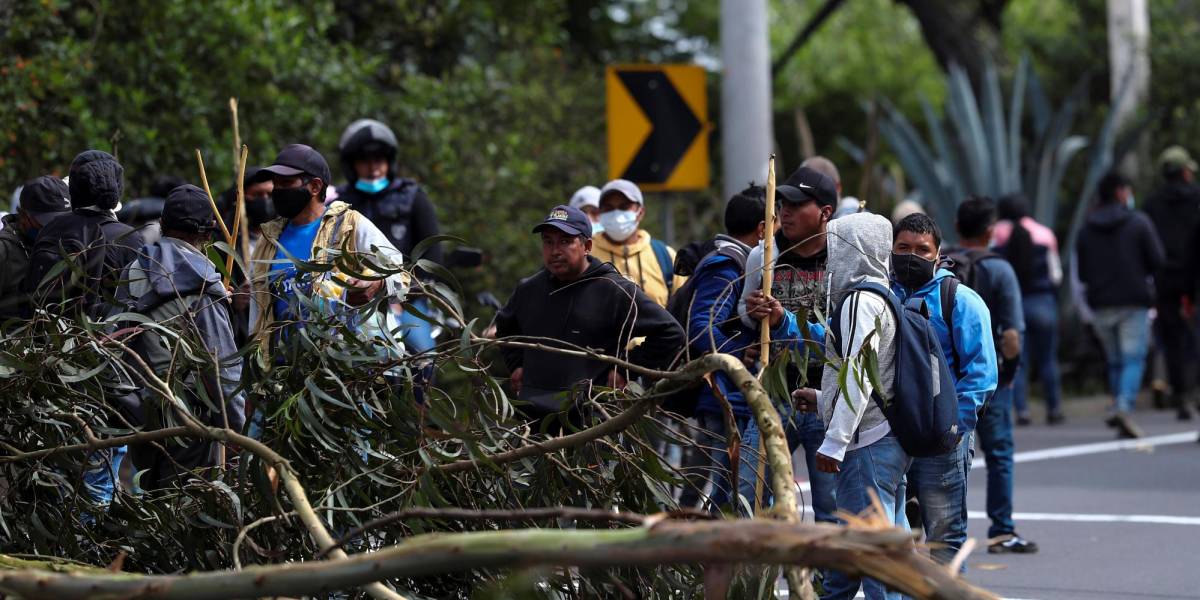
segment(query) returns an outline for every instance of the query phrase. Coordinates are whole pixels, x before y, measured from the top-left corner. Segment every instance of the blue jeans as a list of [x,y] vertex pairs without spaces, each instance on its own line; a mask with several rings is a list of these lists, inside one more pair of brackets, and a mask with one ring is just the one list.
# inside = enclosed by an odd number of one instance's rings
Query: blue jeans
[[[728,435],[723,415],[709,412],[698,412],[695,417],[699,425],[694,442],[705,458],[702,468],[705,475],[701,480],[698,490],[686,486],[680,498],[680,505],[685,506],[693,506],[699,503],[700,497],[709,483],[708,504],[710,508],[717,508],[731,502],[731,487],[729,474],[731,470],[730,458],[728,452]],[[745,431],[750,417],[735,417],[735,424],[741,431]],[[743,438],[740,452],[746,453],[746,445]]]
[[[817,413],[793,413],[789,405],[778,406],[790,452],[803,445],[811,489],[811,504],[815,520],[819,522],[834,522],[836,475],[817,471],[815,465],[816,453],[824,439],[825,429],[823,422]],[[739,469],[739,493],[753,505],[758,469],[757,449],[760,435],[756,420],[751,419],[743,432],[741,457]],[[773,497],[770,488],[770,468],[764,468],[763,505],[769,505]]]
[[948,564],[952,560],[967,538],[967,474],[970,468],[973,439],[973,434],[967,433],[959,442],[955,449],[940,456],[915,458],[908,472],[908,484],[914,491],[919,503],[927,542],[935,545],[930,552],[932,558],[939,563]]
[[1012,420],[1013,387],[999,388],[988,402],[986,410],[978,421],[976,430],[987,468],[986,510],[991,523],[988,533],[989,538],[1014,533],[1015,527],[1013,520],[1014,445]]
[[119,476],[121,463],[128,450],[127,445],[114,448],[94,451],[88,455],[88,467],[83,473],[83,479],[85,492],[92,503],[101,506],[106,506],[111,503]]
[[1138,307],[1099,308],[1095,312],[1095,328],[1106,356],[1110,388],[1115,398],[1114,408],[1118,412],[1128,413],[1134,410],[1137,393],[1140,389],[1148,347],[1149,318],[1147,308]]
[[[1047,414],[1058,414],[1061,410],[1060,404],[1061,384],[1057,358],[1058,342],[1058,326],[1057,299],[1053,293],[1036,293],[1022,297],[1022,302],[1026,327],[1022,352],[1024,363],[1036,371],[1043,385]],[[1027,400],[1029,383],[1026,375],[1032,370],[1025,368],[1025,374],[1019,374],[1015,380],[1013,399],[1018,415],[1029,415]]]
[[[874,490],[884,508],[887,518],[899,528],[908,529],[904,508],[905,498],[905,473],[910,470],[911,459],[903,450],[894,435],[890,434],[870,446],[847,452],[841,464],[841,470],[836,476],[836,508],[851,514],[859,514],[872,505],[868,490]],[[870,579],[861,580],[852,578],[838,571],[828,571],[823,582],[825,592],[821,600],[848,600],[854,598],[861,585],[866,599],[900,599],[905,597],[898,592],[886,589],[880,582]]]

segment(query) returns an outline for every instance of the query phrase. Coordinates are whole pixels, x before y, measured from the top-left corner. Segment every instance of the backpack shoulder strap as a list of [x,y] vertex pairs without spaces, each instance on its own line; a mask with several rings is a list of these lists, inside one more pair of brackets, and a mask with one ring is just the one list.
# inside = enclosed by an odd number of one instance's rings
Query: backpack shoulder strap
[[867,292],[880,296],[885,302],[895,318],[900,319],[899,309],[896,296],[886,287],[876,283],[864,282],[854,286],[850,292],[834,309],[829,322],[829,333],[833,335],[835,350],[840,357],[841,349],[841,332],[842,310],[850,296],[857,292]]
[[733,260],[737,266],[739,271],[744,273],[746,268],[746,264],[748,257],[748,252],[744,252],[739,248],[735,246],[729,245],[716,250],[715,253]]
[[950,343],[950,349],[954,363],[956,377],[961,377],[961,363],[955,342],[953,312],[955,307],[957,290],[960,284],[959,280],[954,277],[947,277],[941,280],[940,285],[941,317],[946,326]]
[[673,262],[671,258],[669,249],[665,243],[657,239],[651,238],[651,245],[661,271],[669,294],[673,291]]

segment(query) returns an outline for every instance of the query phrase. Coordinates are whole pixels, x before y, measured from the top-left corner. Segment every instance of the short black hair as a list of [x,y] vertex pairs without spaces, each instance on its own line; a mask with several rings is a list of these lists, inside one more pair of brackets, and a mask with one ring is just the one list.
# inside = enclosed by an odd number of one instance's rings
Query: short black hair
[[987,229],[997,221],[997,210],[995,202],[987,196],[977,196],[971,195],[959,205],[956,217],[956,226],[961,237],[974,239],[987,233]]
[[931,234],[936,247],[940,248],[942,241],[941,231],[935,222],[927,214],[921,213],[914,213],[905,217],[898,223],[894,226],[894,237],[899,235],[902,232],[911,232],[917,234]]
[[1099,200],[1101,204],[1108,204],[1117,202],[1116,193],[1119,188],[1131,186],[1130,180],[1120,173],[1116,171],[1110,171],[1101,178],[1098,184],[1098,188]]
[[1015,192],[1001,197],[997,205],[998,218],[1006,220],[1017,221],[1029,216],[1028,202],[1025,196],[1022,192]]
[[727,234],[731,236],[742,236],[755,231],[765,215],[765,188],[751,183],[747,188],[732,196],[726,206],[724,217],[724,223]]

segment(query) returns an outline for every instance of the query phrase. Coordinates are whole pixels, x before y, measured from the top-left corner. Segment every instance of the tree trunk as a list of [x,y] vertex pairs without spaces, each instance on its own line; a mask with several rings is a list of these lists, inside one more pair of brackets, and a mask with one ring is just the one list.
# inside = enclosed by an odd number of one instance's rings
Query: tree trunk
[[948,70],[951,64],[957,64],[966,70],[976,91],[980,89],[986,63],[989,58],[994,59],[999,56],[1003,9],[1009,0],[895,0],[909,7],[920,24],[924,40],[944,70]]
[[37,569],[0,570],[0,593],[12,594],[28,600],[47,598],[66,600],[98,597],[130,597],[167,600],[195,600],[326,593],[392,578],[415,577],[476,569],[525,568],[540,566],[567,566],[600,569],[622,566],[772,564],[836,568],[850,575],[871,577],[914,598],[948,600],[996,600],[996,596],[972,586],[915,551],[910,534],[899,529],[791,523],[763,519],[692,522],[648,519],[645,527],[611,530],[512,530],[427,534],[409,538],[402,544],[343,560],[296,563],[185,575],[147,576],[124,573],[96,574],[93,570],[67,574]]

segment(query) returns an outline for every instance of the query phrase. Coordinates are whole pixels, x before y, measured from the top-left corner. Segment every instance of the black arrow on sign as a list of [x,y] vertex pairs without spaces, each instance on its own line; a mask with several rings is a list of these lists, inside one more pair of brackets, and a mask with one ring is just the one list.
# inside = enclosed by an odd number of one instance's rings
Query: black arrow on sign
[[652,127],[651,132],[623,173],[621,177],[638,183],[665,183],[702,129],[702,124],[663,71],[620,71],[616,74],[650,121]]

